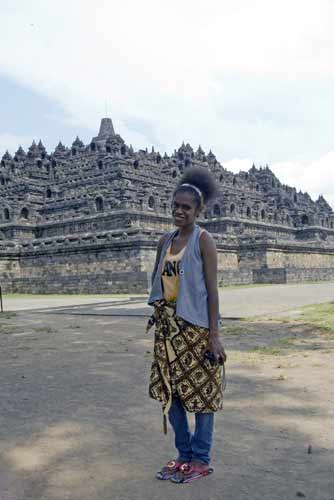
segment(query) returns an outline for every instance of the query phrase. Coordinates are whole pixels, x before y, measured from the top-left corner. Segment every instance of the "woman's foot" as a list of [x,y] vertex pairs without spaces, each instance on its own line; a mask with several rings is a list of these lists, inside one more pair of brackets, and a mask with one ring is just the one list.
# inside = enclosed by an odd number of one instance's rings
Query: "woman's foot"
[[164,466],[163,466],[161,470],[156,473],[156,478],[160,480],[168,480],[172,478],[180,469],[185,463],[175,459],[176,460],[171,460]]
[[202,477],[205,477],[213,472],[213,468],[208,465],[209,464],[204,464],[200,462],[195,461],[191,461],[190,463],[183,464],[170,478],[171,481],[177,483],[188,483],[196,480]]

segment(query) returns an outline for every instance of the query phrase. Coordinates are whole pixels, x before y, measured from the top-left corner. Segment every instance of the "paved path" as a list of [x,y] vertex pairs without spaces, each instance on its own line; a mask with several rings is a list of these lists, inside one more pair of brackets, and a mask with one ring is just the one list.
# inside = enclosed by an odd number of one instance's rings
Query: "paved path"
[[[220,309],[223,317],[228,318],[248,317],[262,315],[279,315],[284,314],[288,311],[292,312],[305,305],[334,301],[334,282],[311,284],[291,284],[239,287],[228,287],[220,289]],[[122,297],[90,296],[74,296],[31,297],[4,298],[4,304],[5,310],[22,310],[43,309],[44,312],[49,311],[54,313],[108,316],[149,316],[152,309],[146,305],[146,300],[141,297]]]
[[220,290],[220,309],[223,317],[247,317],[263,315],[279,315],[288,311],[292,311],[306,305],[334,301],[334,282],[329,283],[303,284],[290,284],[272,285],[224,289]]
[[28,310],[52,308],[60,308],[99,304],[127,302],[134,299],[140,298],[144,300],[146,296],[114,295],[51,295],[27,295],[19,294],[15,295],[3,296],[3,305],[5,311],[13,311]]

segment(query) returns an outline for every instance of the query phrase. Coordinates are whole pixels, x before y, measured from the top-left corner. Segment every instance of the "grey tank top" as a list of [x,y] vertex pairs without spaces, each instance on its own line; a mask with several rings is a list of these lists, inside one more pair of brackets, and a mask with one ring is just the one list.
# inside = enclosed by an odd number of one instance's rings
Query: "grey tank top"
[[[208,301],[208,297],[200,248],[199,241],[200,236],[203,230],[196,224],[192,233],[189,239],[185,250],[180,262],[179,290],[176,305],[176,314],[180,317],[192,324],[203,327],[209,328]],[[148,300],[148,304],[152,305],[157,300],[163,299],[163,292],[161,276],[163,261],[168,247],[178,230],[168,233],[162,249],[158,266],[153,278],[152,287]]]

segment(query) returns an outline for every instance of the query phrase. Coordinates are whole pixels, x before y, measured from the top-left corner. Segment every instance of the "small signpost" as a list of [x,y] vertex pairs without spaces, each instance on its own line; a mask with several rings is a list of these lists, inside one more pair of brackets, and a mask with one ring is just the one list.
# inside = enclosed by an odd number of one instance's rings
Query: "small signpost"
[[3,312],[3,307],[2,294],[2,290],[0,285],[0,302],[1,312]]

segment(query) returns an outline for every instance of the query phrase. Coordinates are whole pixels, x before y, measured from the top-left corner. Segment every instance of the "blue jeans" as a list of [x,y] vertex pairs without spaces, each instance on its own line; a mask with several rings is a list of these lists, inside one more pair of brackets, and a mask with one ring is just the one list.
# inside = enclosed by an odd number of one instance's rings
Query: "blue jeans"
[[172,404],[169,413],[169,420],[173,428],[175,435],[175,446],[179,454],[178,459],[183,462],[188,462],[191,460],[195,460],[204,464],[210,464],[210,453],[212,445],[212,441],[214,424],[214,413],[195,413],[195,431],[193,436],[190,431],[186,411],[178,397],[173,397]]

